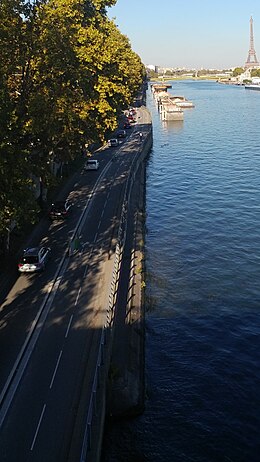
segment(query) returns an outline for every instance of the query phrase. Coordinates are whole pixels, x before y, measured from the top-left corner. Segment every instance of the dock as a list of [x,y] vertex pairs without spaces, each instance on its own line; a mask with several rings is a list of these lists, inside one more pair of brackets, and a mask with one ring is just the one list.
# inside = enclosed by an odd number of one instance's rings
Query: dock
[[183,96],[175,95],[170,95],[167,90],[173,87],[169,84],[152,84],[151,88],[153,95],[157,103],[159,112],[162,120],[165,121],[180,121],[184,120],[184,113],[183,109],[191,108],[195,107],[193,103]]
[[157,103],[159,112],[162,120],[165,121],[175,121],[173,120],[182,121],[184,118],[184,114],[182,108],[179,107],[172,101],[171,96],[167,93],[168,88],[172,88],[171,85],[165,84],[155,84],[151,86],[153,95]]

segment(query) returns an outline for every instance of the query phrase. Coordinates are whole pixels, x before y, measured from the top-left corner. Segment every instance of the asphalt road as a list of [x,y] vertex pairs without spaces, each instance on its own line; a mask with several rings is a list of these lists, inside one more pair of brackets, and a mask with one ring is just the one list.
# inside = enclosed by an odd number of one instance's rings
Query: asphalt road
[[[137,127],[129,130],[129,135],[118,148],[107,148],[99,153],[100,169],[96,172],[88,172],[77,177],[69,196],[74,203],[73,212],[68,221],[62,222],[45,223],[42,228],[48,230],[41,240],[52,248],[52,258],[45,271],[38,275],[20,275],[1,306],[0,330],[1,358],[0,385],[3,390],[26,339],[34,327],[36,315],[40,312],[41,316],[24,352],[24,365],[10,387],[6,387],[6,397],[0,410],[0,434],[1,462],[46,461],[50,462],[65,461],[69,452],[76,419],[79,425],[78,408],[80,397],[84,394],[86,404],[90,396],[102,331],[106,323],[108,297],[112,273],[112,260],[110,256],[113,251],[122,209],[123,196],[131,164],[140,147]],[[80,251],[68,256],[67,247],[68,241],[80,219]],[[142,121],[142,110],[139,114],[139,127]],[[79,449],[82,435],[79,430]]]

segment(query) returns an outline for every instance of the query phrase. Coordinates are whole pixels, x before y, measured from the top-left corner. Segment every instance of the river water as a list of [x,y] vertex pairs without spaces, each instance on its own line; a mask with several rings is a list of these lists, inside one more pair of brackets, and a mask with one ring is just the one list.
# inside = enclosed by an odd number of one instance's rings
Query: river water
[[260,92],[249,91],[241,87],[227,86],[208,81],[172,81],[173,86],[169,93],[183,95],[194,102],[195,108],[185,110],[183,122],[161,122],[150,88],[147,92],[147,105],[151,112],[153,121],[154,143],[147,169],[147,185],[146,208],[147,212],[146,259],[147,280],[146,293],[146,383],[147,388],[146,409],[143,415],[135,419],[110,425],[105,435],[102,462],[258,462],[260,458]]

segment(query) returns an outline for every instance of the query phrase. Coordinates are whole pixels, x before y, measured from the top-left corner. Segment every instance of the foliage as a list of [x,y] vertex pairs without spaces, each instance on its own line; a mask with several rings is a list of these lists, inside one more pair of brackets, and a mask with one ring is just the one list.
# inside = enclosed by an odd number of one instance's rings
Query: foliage
[[260,69],[252,69],[251,73],[251,77],[260,77]]
[[240,67],[238,67],[234,69],[233,72],[233,77],[237,77],[237,76],[242,74],[244,72],[244,68]]
[[107,17],[106,8],[115,4],[117,0],[37,0],[33,2],[29,0],[0,0],[0,57],[1,61],[0,84],[0,234],[7,228],[9,222],[15,220],[17,224],[21,223],[23,216],[33,216],[37,211],[34,198],[33,177],[40,177],[47,187],[51,180],[49,165],[52,158],[64,162],[75,158],[80,151],[82,144],[103,141],[108,132],[116,128],[118,116],[124,107],[130,103],[144,78],[144,67],[139,57],[132,51],[128,38],[120,33],[114,22]]

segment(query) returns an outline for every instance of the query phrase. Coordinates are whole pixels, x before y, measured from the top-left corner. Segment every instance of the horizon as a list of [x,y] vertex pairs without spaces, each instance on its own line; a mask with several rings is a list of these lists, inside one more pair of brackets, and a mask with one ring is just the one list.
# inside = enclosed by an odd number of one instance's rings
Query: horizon
[[122,0],[117,0],[116,5],[108,9],[108,16],[115,21],[119,29],[130,41],[133,50],[138,54],[145,65],[153,65],[166,68],[205,69],[229,69],[237,67],[244,67],[247,58],[250,45],[250,17],[253,17],[254,41],[254,46],[258,60],[260,55],[260,3],[255,0],[248,0],[246,7],[241,0],[226,2],[221,0],[214,6],[214,10],[212,15],[212,6],[205,0],[192,1],[188,0],[184,3],[179,0],[165,0],[160,9],[156,0],[143,0],[141,5],[138,0],[132,0],[126,3]]

